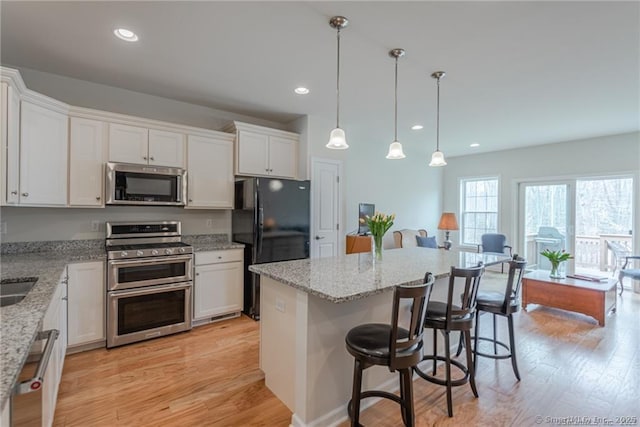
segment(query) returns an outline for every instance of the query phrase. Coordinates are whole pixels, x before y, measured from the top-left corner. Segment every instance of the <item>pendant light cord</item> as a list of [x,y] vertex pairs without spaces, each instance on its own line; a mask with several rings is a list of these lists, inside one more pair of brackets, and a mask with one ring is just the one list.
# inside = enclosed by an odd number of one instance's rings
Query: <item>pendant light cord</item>
[[440,91],[440,77],[438,77],[437,80],[437,150],[435,151],[439,151],[439,121]]
[[398,111],[398,63],[398,57],[396,57],[395,62],[395,114],[394,121],[395,125],[394,130],[394,142],[398,141],[397,134],[397,124],[398,120],[397,119],[398,115],[397,111]]
[[336,112],[337,110],[336,123],[336,128],[339,128],[340,104],[340,27],[337,30],[337,82],[336,87],[337,101],[337,105]]

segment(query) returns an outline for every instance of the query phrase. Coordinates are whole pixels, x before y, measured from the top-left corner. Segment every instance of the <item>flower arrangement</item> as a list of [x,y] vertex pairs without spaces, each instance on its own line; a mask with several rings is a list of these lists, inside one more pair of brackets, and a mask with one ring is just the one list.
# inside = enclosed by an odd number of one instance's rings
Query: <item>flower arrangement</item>
[[567,252],[560,250],[553,251],[546,249],[539,254],[545,257],[550,261],[552,268],[550,274],[550,278],[564,278],[563,274],[559,272],[559,267],[561,263],[574,258]]
[[366,216],[366,222],[373,237],[375,256],[378,260],[382,258],[382,240],[384,235],[391,227],[395,218],[395,214],[387,215],[377,211],[372,217]]

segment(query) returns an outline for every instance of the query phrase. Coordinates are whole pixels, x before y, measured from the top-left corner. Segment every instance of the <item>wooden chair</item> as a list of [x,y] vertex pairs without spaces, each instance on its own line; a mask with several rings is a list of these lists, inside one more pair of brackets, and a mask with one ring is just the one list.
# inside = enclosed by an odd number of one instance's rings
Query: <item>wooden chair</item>
[[393,232],[394,242],[396,248],[417,247],[416,236],[427,237],[427,231],[423,229],[416,230],[406,229],[398,230]]
[[[481,277],[485,269],[481,263],[476,267],[465,269],[451,267],[448,293],[446,302],[434,301],[429,302],[425,319],[425,328],[433,329],[433,355],[424,355],[423,360],[431,360],[433,365],[431,374],[427,374],[417,366],[413,369],[416,373],[427,381],[440,385],[446,386],[447,405],[449,418],[453,416],[452,403],[452,387],[470,383],[474,396],[478,397],[477,388],[475,382],[475,374],[471,348],[471,330],[473,326],[476,313],[476,299]],[[452,359],[450,345],[450,331],[458,331],[463,335],[466,351],[466,365]],[[462,279],[463,290],[459,304],[454,304],[453,299],[458,292],[455,287],[457,278]],[[437,330],[444,335],[444,356],[438,355],[437,348]],[[445,365],[445,378],[436,377],[436,361],[443,361]],[[452,380],[451,366],[456,367],[465,375],[461,378]]]
[[[402,417],[405,426],[415,426],[413,395],[412,368],[423,359],[423,337],[425,310],[429,300],[434,279],[432,273],[426,273],[423,285],[409,287],[399,286],[395,288],[393,302],[391,324],[366,324],[354,327],[348,333],[345,340],[347,351],[355,358],[352,397],[348,405],[348,411],[352,426],[359,426],[360,399],[371,397],[380,397],[392,400],[400,404]],[[400,396],[385,391],[375,390],[361,391],[363,370],[376,365],[385,366],[392,372],[399,371]],[[411,309],[408,328],[401,328],[400,310],[402,301],[411,301]]]

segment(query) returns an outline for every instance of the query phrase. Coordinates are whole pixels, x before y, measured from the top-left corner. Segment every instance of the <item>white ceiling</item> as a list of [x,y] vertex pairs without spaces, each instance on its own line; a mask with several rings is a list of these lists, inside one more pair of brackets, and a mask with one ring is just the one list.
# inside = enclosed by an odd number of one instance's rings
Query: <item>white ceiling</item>
[[[640,130],[640,2],[416,2],[50,2],[1,2],[1,63],[30,68],[282,122],[305,114],[335,117],[336,32],[327,24],[332,15],[345,15],[351,23],[342,33],[341,124],[349,136],[349,127],[365,127],[387,145],[393,138],[393,62],[387,51],[398,46],[408,52],[399,62],[399,140],[435,146],[435,81],[428,76],[437,69],[448,72],[441,84],[441,149],[450,156]],[[116,26],[132,29],[141,37],[138,43],[124,43],[111,34]],[[292,90],[300,84],[311,88],[308,96],[296,96]],[[408,130],[416,122],[426,127],[420,132]],[[482,144],[478,149],[468,148],[473,141]]]

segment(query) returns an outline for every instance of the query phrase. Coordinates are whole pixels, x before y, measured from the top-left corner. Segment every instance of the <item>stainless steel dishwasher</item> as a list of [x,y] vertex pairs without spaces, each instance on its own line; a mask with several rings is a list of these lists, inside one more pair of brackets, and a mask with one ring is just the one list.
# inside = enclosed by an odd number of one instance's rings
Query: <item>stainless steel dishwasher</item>
[[54,346],[56,340],[59,334],[58,330],[54,329],[39,332],[31,347],[29,355],[18,377],[18,381],[13,390],[11,398],[11,427],[42,426],[42,409],[44,397],[42,391],[45,374]]

